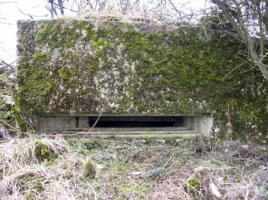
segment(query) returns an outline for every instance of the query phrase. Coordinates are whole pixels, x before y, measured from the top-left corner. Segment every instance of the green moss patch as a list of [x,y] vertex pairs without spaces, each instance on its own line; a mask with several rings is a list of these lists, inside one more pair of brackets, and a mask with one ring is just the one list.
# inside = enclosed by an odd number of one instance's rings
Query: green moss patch
[[58,153],[54,151],[51,147],[40,140],[36,140],[34,144],[34,150],[35,156],[38,160],[39,161],[41,162],[46,161],[52,161],[58,158]]

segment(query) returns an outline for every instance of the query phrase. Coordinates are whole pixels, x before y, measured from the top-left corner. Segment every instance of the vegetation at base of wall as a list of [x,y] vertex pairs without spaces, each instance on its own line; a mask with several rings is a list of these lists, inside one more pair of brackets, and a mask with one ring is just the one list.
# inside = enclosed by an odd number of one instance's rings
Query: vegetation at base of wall
[[52,161],[58,158],[58,155],[51,147],[40,140],[36,140],[34,144],[34,151],[36,159],[41,162],[46,161]]
[[[243,200],[250,199],[267,200],[268,188],[267,146],[251,143],[246,144],[236,141],[212,142],[204,143],[211,146],[209,151],[198,152],[195,148],[195,140],[189,140],[187,144],[183,142],[171,145],[157,142],[148,144],[143,140],[116,140],[100,141],[109,147],[92,149],[86,156],[83,150],[88,148],[83,144],[89,140],[78,139],[66,140],[58,136],[56,138],[40,137],[31,137],[20,139],[16,138],[12,140],[0,143],[0,186],[2,199],[66,199],[70,198],[75,199],[167,199],[182,200],[239,199]],[[38,141],[60,152],[54,162],[45,161],[41,162],[34,158],[34,146]],[[84,164],[88,162],[97,166],[94,180],[86,176]],[[69,149],[63,152],[62,149]]]
[[[16,94],[18,105],[28,120],[34,112],[48,112],[73,111],[123,113],[174,113],[197,112],[212,112],[215,120],[215,128],[219,128],[224,135],[229,127],[233,138],[239,137],[246,140],[250,137],[267,143],[268,131],[268,113],[267,109],[268,89],[268,83],[246,58],[247,50],[244,46],[224,32],[211,31],[206,36],[201,29],[186,27],[179,27],[168,30],[161,29],[151,30],[143,26],[137,26],[121,22],[102,21],[95,24],[86,21],[72,20],[56,20],[52,21],[19,22],[18,43],[19,62],[18,71],[18,82],[19,88]],[[230,122],[231,127],[226,125]]]
[[84,165],[84,172],[85,176],[91,179],[94,179],[96,175],[96,170],[91,160],[87,160]]

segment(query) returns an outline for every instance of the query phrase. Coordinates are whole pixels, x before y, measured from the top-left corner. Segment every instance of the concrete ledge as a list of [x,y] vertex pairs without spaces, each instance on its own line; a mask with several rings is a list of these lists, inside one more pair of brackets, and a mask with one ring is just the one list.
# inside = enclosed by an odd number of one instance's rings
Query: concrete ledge
[[192,131],[190,134],[190,132],[176,133],[169,132],[165,132],[155,133],[157,132],[141,133],[143,132],[137,133],[130,132],[128,133],[103,133],[99,134],[93,133],[69,133],[57,134],[59,133],[53,134],[46,134],[46,136],[53,137],[60,135],[61,136],[69,138],[105,138],[110,139],[108,138],[114,139],[119,138],[117,139],[123,138],[128,139],[134,139],[138,138],[142,139],[147,138],[152,138],[156,139],[161,138],[161,139],[170,138],[184,138],[182,139],[193,138],[197,136],[197,134],[196,133]]

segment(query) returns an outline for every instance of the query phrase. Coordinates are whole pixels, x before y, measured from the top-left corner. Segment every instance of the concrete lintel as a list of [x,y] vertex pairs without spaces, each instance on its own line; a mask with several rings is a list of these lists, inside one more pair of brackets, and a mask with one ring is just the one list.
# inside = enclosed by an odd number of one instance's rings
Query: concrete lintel
[[192,117],[199,116],[209,115],[211,114],[207,112],[201,113],[176,113],[172,114],[168,113],[100,113],[86,113],[80,112],[82,113],[61,112],[51,112],[47,113],[34,113],[34,116],[41,117],[70,117],[76,117],[76,116],[80,117],[100,116],[98,115],[105,116],[194,116]]

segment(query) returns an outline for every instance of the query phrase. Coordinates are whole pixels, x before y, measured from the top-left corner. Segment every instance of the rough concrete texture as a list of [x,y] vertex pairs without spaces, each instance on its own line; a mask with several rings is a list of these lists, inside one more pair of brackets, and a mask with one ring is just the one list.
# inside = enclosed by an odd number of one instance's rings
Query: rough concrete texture
[[[249,134],[261,134],[262,137],[266,137],[267,129],[267,85],[256,70],[244,71],[252,66],[244,64],[242,55],[246,55],[246,48],[237,41],[220,31],[213,31],[205,34],[199,29],[174,23],[143,20],[135,20],[125,21],[112,17],[108,17],[101,19],[95,19],[79,20],[71,19],[48,21],[19,21],[18,26],[18,79],[17,104],[27,122],[31,123],[33,114],[38,116],[38,113],[87,113],[96,114],[100,113],[117,114],[127,113],[135,115],[140,114],[159,114],[166,115],[171,114],[186,115],[190,113],[198,115],[205,114],[204,118],[196,120],[194,127],[204,133],[220,129],[224,134],[230,115],[234,132],[244,135]],[[243,66],[224,78],[238,64]],[[212,118],[205,113],[212,113],[214,121],[212,125]]]

